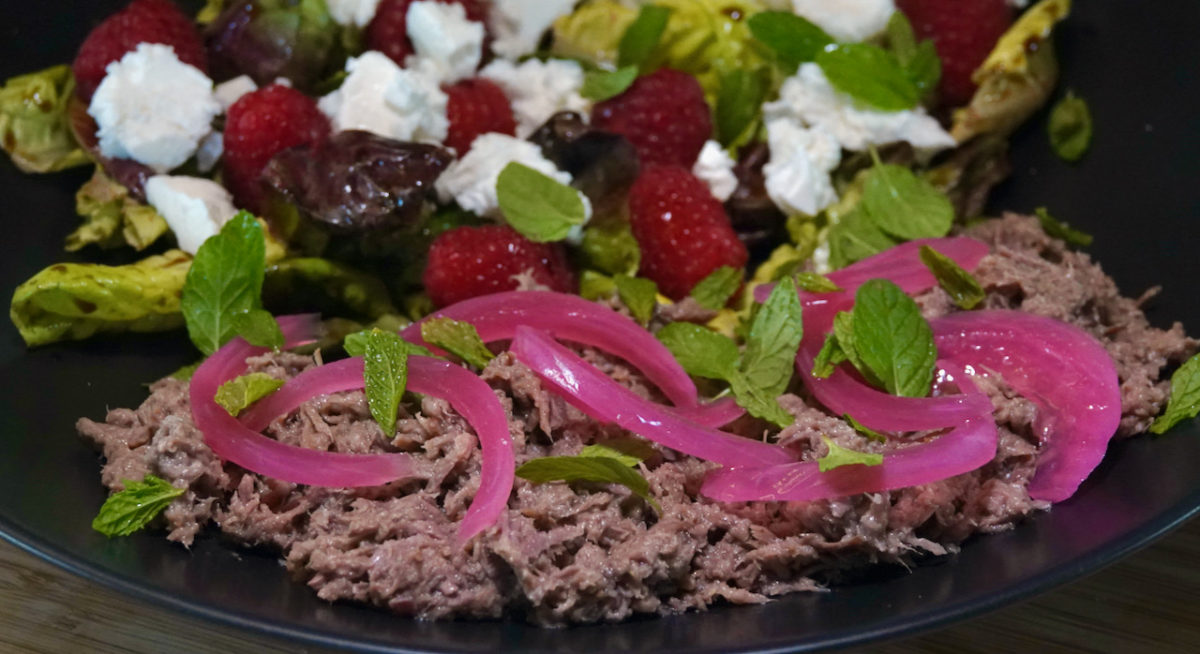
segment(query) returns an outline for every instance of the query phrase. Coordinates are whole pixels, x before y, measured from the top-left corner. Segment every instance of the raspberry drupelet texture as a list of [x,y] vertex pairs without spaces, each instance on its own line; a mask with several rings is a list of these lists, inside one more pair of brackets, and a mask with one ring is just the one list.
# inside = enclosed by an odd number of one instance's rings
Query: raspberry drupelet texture
[[481,295],[516,289],[518,285],[517,275],[528,273],[534,281],[560,292],[574,292],[576,284],[574,275],[567,261],[564,249],[557,243],[534,243],[507,226],[500,225],[458,227],[443,233],[435,239],[428,252],[428,261],[423,277],[423,284],[434,305],[440,307]]
[[449,128],[445,144],[453,149],[461,156],[466,153],[474,139],[483,133],[496,132],[511,136],[515,134],[516,124],[510,101],[501,88],[492,81],[482,78],[471,78],[443,87],[448,96],[447,113]]
[[941,104],[948,106],[961,106],[969,102],[977,87],[970,77],[983,62],[999,38],[1012,23],[1012,9],[1007,0],[897,0],[897,6],[909,19],[918,38],[933,40],[942,64],[942,75],[939,87]]
[[[413,45],[407,34],[407,14],[409,7],[415,0],[382,0],[378,6],[374,17],[366,28],[365,35],[368,49],[380,51],[403,67],[406,57],[414,53]],[[459,4],[463,6],[468,19],[487,24],[487,12],[485,3],[475,0],[435,0],[447,4]]]
[[713,127],[711,113],[700,84],[689,74],[665,68],[640,77],[622,94],[597,104],[592,110],[592,123],[596,128],[623,135],[635,146],[642,164],[670,164],[691,168],[705,143],[712,135]]

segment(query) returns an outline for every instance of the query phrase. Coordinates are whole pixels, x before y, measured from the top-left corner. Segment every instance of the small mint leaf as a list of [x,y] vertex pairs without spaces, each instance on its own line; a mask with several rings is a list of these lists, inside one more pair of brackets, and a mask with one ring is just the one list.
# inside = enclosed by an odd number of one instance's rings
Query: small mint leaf
[[661,512],[661,508],[651,495],[648,481],[638,471],[631,467],[622,459],[606,456],[556,456],[533,459],[519,466],[515,472],[517,476],[537,484],[553,482],[578,482],[611,483],[623,485],[652,506],[656,512]]
[[265,241],[261,225],[250,213],[242,211],[227,222],[219,233],[206,240],[199,248],[186,275],[180,302],[189,335],[194,344],[206,355],[212,354],[236,334],[235,319],[237,315],[260,307],[262,286],[265,273]]
[[124,490],[114,493],[107,498],[92,523],[93,529],[109,537],[118,536],[127,536],[143,528],[186,490],[177,488],[160,478],[147,474],[142,481],[123,480]]
[[517,162],[511,162],[503,169],[497,179],[496,189],[500,209],[509,225],[533,242],[560,241],[567,237],[572,227],[582,224],[586,218],[586,207],[579,192],[538,171]]
[[794,279],[797,286],[802,290],[813,293],[825,293],[838,292],[842,290],[838,285],[829,278],[816,272],[803,271],[795,274]]
[[847,465],[860,465],[873,466],[882,465],[884,455],[876,453],[865,453],[842,447],[827,437],[823,435],[822,439],[828,448],[828,453],[817,460],[819,471],[823,473]]
[[728,337],[713,331],[703,326],[685,322],[674,322],[664,326],[655,335],[667,348],[689,374],[710,379],[730,380],[736,371],[739,352],[736,343]]
[[883,434],[867,427],[848,414],[843,414],[843,418],[857,432],[870,440],[882,443],[887,442],[887,437]]
[[887,234],[906,240],[946,236],[954,220],[954,209],[948,198],[925,180],[917,176],[907,167],[888,164],[877,164],[867,174],[863,189],[862,208],[872,221]]
[[638,66],[630,65],[611,71],[596,70],[587,72],[579,95],[596,102],[600,102],[621,94],[636,80],[638,73]]
[[1151,425],[1149,431],[1156,434],[1162,434],[1183,420],[1193,418],[1200,414],[1200,355],[1194,355],[1172,374],[1170,396],[1165,410]]
[[876,46],[865,43],[847,43],[826,47],[817,53],[815,60],[835,89],[848,95],[858,102],[878,110],[892,112],[915,108],[920,101],[920,92],[894,55]]
[[[889,393],[904,397],[923,397],[929,394],[937,356],[931,328],[923,317],[917,304],[895,284],[887,280],[875,279],[862,284],[856,293],[850,332],[853,340],[852,347],[863,367],[859,370],[869,371]],[[847,345],[839,331],[839,342],[845,349]]]
[[240,376],[226,382],[219,387],[214,398],[216,403],[226,409],[229,414],[235,417],[247,408],[259,400],[273,393],[283,386],[285,382],[275,378],[265,373],[257,372]]
[[[421,325],[421,335],[423,340],[458,357],[472,366],[482,369],[495,357],[481,339],[475,327],[469,322],[440,317],[427,319]],[[405,344],[412,348],[411,344]]]
[[962,268],[953,260],[927,245],[922,245],[920,249],[920,259],[933,274],[941,287],[948,293],[956,306],[965,310],[973,309],[981,303],[986,297],[984,290],[977,280],[968,272]]
[[1075,162],[1082,158],[1090,146],[1093,130],[1091,112],[1086,102],[1070,91],[1052,108],[1048,123],[1048,134],[1052,148],[1059,157],[1068,162]]
[[656,5],[643,5],[638,15],[621,37],[618,47],[618,67],[634,66],[642,68],[657,48],[670,16],[670,10]]
[[657,303],[658,288],[652,280],[621,274],[616,274],[613,279],[620,300],[627,307],[638,322],[645,325],[650,321]]
[[262,309],[252,309],[233,316],[233,326],[237,334],[254,346],[277,349],[283,346],[285,341],[281,330],[276,320],[269,312]]
[[790,74],[795,72],[801,63],[814,60],[822,49],[834,43],[832,37],[810,21],[791,12],[783,11],[763,11],[750,16],[747,23],[752,35],[774,52],[781,68]]
[[690,294],[702,307],[712,310],[721,310],[742,284],[742,270],[728,266],[721,266],[701,280],[694,286]]
[[1078,247],[1089,247],[1093,241],[1092,235],[1072,227],[1067,223],[1059,221],[1049,214],[1045,207],[1039,207],[1034,210],[1044,232],[1051,237],[1060,239],[1070,245]]
[[365,336],[364,369],[364,384],[370,412],[385,434],[390,437],[394,434],[397,413],[401,399],[406,389],[408,368],[407,363],[409,347],[396,333],[373,329]]

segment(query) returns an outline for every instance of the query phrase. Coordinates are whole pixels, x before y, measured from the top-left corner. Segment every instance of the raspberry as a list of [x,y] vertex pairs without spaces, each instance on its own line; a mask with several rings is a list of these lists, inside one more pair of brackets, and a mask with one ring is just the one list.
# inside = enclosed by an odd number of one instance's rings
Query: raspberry
[[106,65],[120,59],[142,42],[172,45],[177,57],[183,62],[206,72],[206,53],[201,39],[191,19],[169,0],[135,0],[124,9],[106,19],[91,31],[82,44],[73,63],[73,72],[76,79],[76,93],[84,102],[89,101],[105,75]]
[[942,63],[942,74],[940,85],[941,103],[947,106],[960,106],[968,104],[977,87],[970,76],[980,66],[999,38],[1012,23],[1012,11],[1007,0],[897,0],[897,7],[907,15],[918,38],[933,40]]
[[490,80],[479,78],[471,78],[443,88],[448,95],[447,112],[449,129],[445,144],[455,150],[460,157],[465,154],[476,137],[484,133],[495,132],[511,135],[515,134],[516,125],[510,102],[500,87]]
[[[413,53],[413,46],[407,35],[407,17],[408,7],[416,0],[382,0],[378,6],[374,17],[366,29],[366,41],[368,49],[381,51],[402,67],[407,56]],[[459,4],[463,6],[468,19],[486,24],[487,13],[484,4],[479,0],[436,0],[445,4]]]
[[671,69],[660,69],[654,73],[640,77],[622,94],[597,104],[592,111],[592,124],[598,129],[616,133],[626,137],[635,147],[643,164],[666,164],[683,166],[690,169],[695,162],[705,141],[711,137],[713,127],[710,112],[701,87],[693,76]]
[[289,87],[274,84],[245,95],[232,105],[227,112],[224,136],[223,179],[239,206],[258,212],[263,212],[263,189],[259,181],[263,168],[275,154],[289,147],[317,143],[330,135],[330,125],[326,116],[320,112],[315,101],[302,93]]
[[639,274],[655,281],[662,293],[674,299],[680,299],[687,295],[696,284],[718,268],[726,265],[741,269],[747,264],[748,251],[734,231],[721,203],[714,197],[706,184],[697,178],[687,169],[676,166],[651,166],[645,168],[631,188],[629,198],[631,229],[642,253]]
[[567,263],[565,252],[559,243],[533,243],[506,225],[461,226],[445,232],[435,239],[428,251],[428,260],[423,277],[423,284],[435,306],[441,307],[473,297],[517,288],[516,275],[529,271],[533,280],[560,292],[574,292],[575,278]]

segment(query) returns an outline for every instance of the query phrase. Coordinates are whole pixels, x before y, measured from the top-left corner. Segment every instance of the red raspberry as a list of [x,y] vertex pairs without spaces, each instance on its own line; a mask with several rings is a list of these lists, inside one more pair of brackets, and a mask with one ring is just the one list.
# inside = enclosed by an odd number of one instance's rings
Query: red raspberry
[[933,40],[942,63],[942,75],[940,83],[941,103],[947,106],[960,106],[968,104],[977,87],[970,76],[980,66],[999,38],[1012,23],[1012,11],[1007,0],[897,0],[897,6],[907,15],[918,38]]
[[487,132],[497,132],[509,135],[515,135],[516,124],[510,102],[501,88],[492,81],[482,78],[471,78],[443,88],[448,96],[447,113],[449,129],[445,144],[454,149],[460,157],[465,154],[476,137]]
[[[366,28],[366,42],[369,49],[380,51],[402,66],[406,57],[413,53],[413,46],[407,35],[406,25],[408,8],[416,0],[382,0],[378,6],[374,17]],[[486,26],[487,12],[483,2],[479,0],[436,0],[445,4],[459,4],[463,6],[468,19],[482,23]]]
[[687,169],[676,166],[651,166],[645,168],[629,190],[630,227],[642,253],[639,274],[655,281],[662,293],[677,300],[686,296],[696,284],[718,268],[726,265],[741,269],[747,264],[748,251],[737,236],[723,207],[705,183],[697,178]]
[[507,226],[499,225],[460,227],[444,232],[435,239],[428,252],[428,262],[423,275],[423,284],[434,305],[440,307],[481,295],[516,289],[518,284],[513,276],[529,271],[535,281],[560,292],[574,292],[575,278],[567,263],[565,252],[559,243],[534,243]]
[[232,105],[227,112],[224,136],[223,179],[239,206],[257,212],[263,212],[263,189],[259,181],[263,169],[275,154],[289,147],[318,143],[328,136],[331,130],[328,118],[320,112],[315,101],[297,90],[278,84],[274,84],[245,95]]
[[207,72],[206,53],[201,39],[193,21],[169,0],[135,0],[124,9],[106,19],[91,31],[82,44],[73,63],[73,72],[76,79],[76,92],[81,99],[88,102],[104,76],[107,65],[122,58],[124,54],[135,49],[140,42],[171,45],[180,61]]
[[640,77],[622,94],[597,104],[592,111],[592,123],[596,128],[625,136],[635,146],[642,164],[661,164],[676,165],[692,168],[705,141],[711,137],[713,128],[710,111],[699,83],[689,74],[670,69],[660,69],[653,73]]

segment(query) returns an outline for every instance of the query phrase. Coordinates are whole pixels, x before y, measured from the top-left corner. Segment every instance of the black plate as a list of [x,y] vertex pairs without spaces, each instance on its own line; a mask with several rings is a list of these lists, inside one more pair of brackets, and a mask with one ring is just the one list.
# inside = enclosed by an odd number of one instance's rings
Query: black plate
[[[96,455],[79,441],[72,428],[76,416],[102,417],[107,407],[136,405],[145,395],[140,384],[167,373],[193,357],[182,335],[116,339],[26,351],[12,327],[0,327],[0,529],[8,540],[77,574],[184,612],[285,637],[365,650],[454,651],[796,651],[856,643],[946,624],[1069,581],[1143,546],[1195,513],[1200,503],[1200,430],[1193,423],[1166,436],[1119,443],[1075,497],[1008,533],[970,541],[960,554],[906,573],[890,571],[831,593],[794,596],[762,607],[719,607],[707,613],[552,631],[504,622],[418,623],[354,605],[329,605],[289,578],[274,557],[237,550],[205,537],[189,552],[151,533],[110,541],[90,530],[89,523],[103,499]],[[1200,115],[1200,40],[1167,36],[1200,33],[1200,7],[1184,2],[1081,2],[1060,37],[1065,83],[1091,102],[1097,129],[1092,151],[1079,166],[1067,166],[1049,155],[1041,116],[1015,139],[1015,178],[1001,189],[994,206],[1028,211],[1041,204],[1097,236],[1093,252],[1129,294],[1160,283],[1165,289],[1150,311],[1156,324],[1178,319],[1200,329],[1200,304],[1193,299],[1200,270],[1198,246],[1200,133],[1193,120]],[[73,194],[86,172],[34,177],[19,175],[7,161],[0,165],[0,198],[6,235],[0,288],[11,289],[45,265],[63,259],[61,240],[74,227]],[[0,78],[68,60],[90,26],[121,2],[6,2],[0,10]]]

